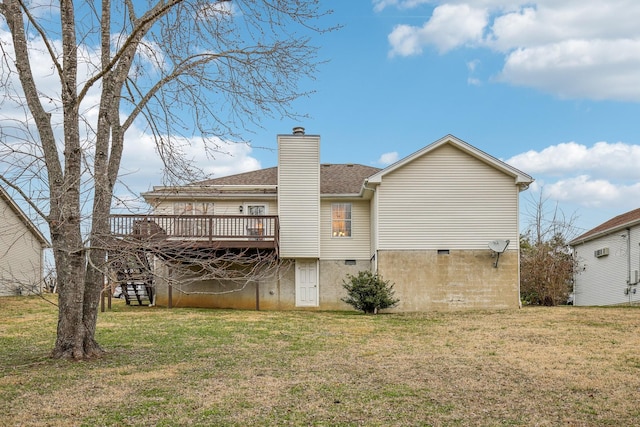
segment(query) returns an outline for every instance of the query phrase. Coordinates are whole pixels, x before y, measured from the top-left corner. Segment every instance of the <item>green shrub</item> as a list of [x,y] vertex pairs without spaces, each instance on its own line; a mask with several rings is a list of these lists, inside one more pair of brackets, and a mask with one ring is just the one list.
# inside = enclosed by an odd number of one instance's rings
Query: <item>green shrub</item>
[[393,284],[383,280],[380,276],[369,271],[360,271],[357,276],[348,274],[346,280],[343,280],[343,286],[349,295],[341,300],[357,309],[368,314],[376,314],[378,310],[393,307],[400,301],[394,298]]

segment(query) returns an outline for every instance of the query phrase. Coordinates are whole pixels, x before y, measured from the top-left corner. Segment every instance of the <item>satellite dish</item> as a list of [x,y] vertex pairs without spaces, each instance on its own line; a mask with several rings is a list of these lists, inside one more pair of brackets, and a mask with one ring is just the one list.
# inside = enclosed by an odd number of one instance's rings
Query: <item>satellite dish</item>
[[504,252],[508,246],[510,242],[510,240],[497,239],[497,240],[490,241],[488,244],[489,248],[494,252],[497,253],[497,257],[495,262],[493,267],[497,268],[500,255],[500,254]]
[[497,239],[489,242],[488,245],[491,250],[497,253],[501,253],[505,251],[508,246],[510,242],[510,240]]

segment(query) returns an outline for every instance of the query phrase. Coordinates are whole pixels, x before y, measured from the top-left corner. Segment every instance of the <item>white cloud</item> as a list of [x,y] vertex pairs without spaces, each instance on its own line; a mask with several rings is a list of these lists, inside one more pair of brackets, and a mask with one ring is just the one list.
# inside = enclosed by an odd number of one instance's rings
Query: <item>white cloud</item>
[[400,9],[410,9],[426,3],[430,3],[432,0],[373,0],[374,8],[375,12],[380,12],[388,7],[396,6]]
[[541,47],[524,48],[513,51],[506,58],[505,65],[498,78],[503,81],[522,86],[534,86],[564,98],[588,98],[601,100],[610,99],[629,101],[640,101],[640,95],[640,50],[640,38],[636,40],[569,40]]
[[553,183],[544,186],[544,192],[550,199],[565,202],[576,204],[585,207],[594,208],[608,206],[612,204],[619,205],[623,203],[625,199],[632,197],[637,198],[640,194],[640,184],[628,185],[617,185],[605,179],[593,179],[587,175],[579,175],[579,176],[563,179]]
[[[186,159],[190,159],[193,166],[213,178],[260,169],[261,165],[257,159],[251,156],[252,148],[249,144],[219,141],[215,144],[219,147],[212,150],[211,144],[206,149],[204,139],[195,137],[181,142],[181,149]],[[153,185],[163,185],[163,170],[164,166],[156,151],[156,147],[153,136],[134,129],[127,134],[121,170],[131,190],[138,193],[149,190]]]
[[543,191],[546,197],[556,201],[586,208],[616,208],[623,211],[638,207],[636,202],[640,197],[640,170],[637,166],[640,161],[640,146],[620,142],[616,143],[599,142],[590,147],[573,142],[569,142],[548,147],[540,151],[529,151],[510,158],[506,162],[536,177],[536,182],[529,188],[533,192]]
[[622,180],[640,180],[640,168],[636,165],[640,164],[640,145],[627,144],[621,142],[615,143],[599,142],[590,147],[574,142],[568,142],[548,147],[541,151],[531,150],[508,159],[506,162],[530,174],[541,174],[547,176],[564,176],[569,173],[585,173],[591,176]]
[[480,60],[474,59],[476,60],[468,61],[467,64],[467,68],[469,72],[469,76],[467,79],[467,83],[470,85],[476,86],[480,86],[482,83],[480,79],[476,77],[473,76],[476,70],[480,63]]
[[637,18],[640,14],[640,3],[626,0],[594,0],[587,2],[575,0],[543,0],[533,1],[479,0],[423,1],[382,0],[374,2],[374,9],[380,12],[391,7],[402,9],[425,7],[433,12],[422,26],[397,25],[388,36],[391,56],[419,55],[427,46],[434,46],[440,53],[463,47],[484,47],[504,55],[504,67],[498,74],[498,81],[537,88],[561,97],[634,101],[640,101],[640,53],[640,28],[637,24]]
[[391,47],[390,56],[407,56],[420,54],[425,45],[432,44],[436,46],[441,53],[448,51],[462,45],[478,43],[482,37],[483,29],[487,23],[486,10],[473,8],[465,4],[461,5],[446,5],[436,7],[431,18],[421,27],[402,25],[396,26],[388,37]]
[[382,154],[378,160],[377,163],[381,165],[386,166],[396,162],[399,160],[399,156],[398,152],[393,151],[395,152],[390,152]]
[[[117,186],[118,197],[127,201],[141,192],[149,190],[153,185],[162,185],[164,168],[162,161],[156,150],[153,136],[134,126],[125,134],[125,145],[120,172],[120,182],[125,181],[129,191],[121,186]],[[217,177],[259,169],[261,163],[252,155],[252,148],[248,144],[217,141],[217,148],[210,145],[206,148],[202,138],[194,137],[190,139],[182,139],[180,148],[185,157],[192,165],[212,177]],[[28,153],[35,152],[36,145],[25,146],[24,141],[32,141],[31,135],[27,134],[28,130],[19,130],[19,125],[29,124],[30,117],[20,99],[22,93],[16,73],[12,70],[0,68],[5,77],[4,88],[8,95],[14,90],[17,96],[4,96],[0,118],[4,122],[3,141],[7,146],[1,148],[0,169],[5,170],[7,166],[15,166],[14,159],[5,153],[10,148]],[[34,74],[45,108],[52,112],[53,126],[61,142],[62,122],[60,103],[60,85],[50,58],[40,38],[31,39],[30,60],[39,67],[33,67]],[[100,88],[97,83],[87,94],[82,103],[83,126],[82,131],[83,146],[90,146],[93,142],[92,130],[97,122]],[[79,63],[79,81],[86,81],[94,71],[91,64],[99,63],[100,52],[81,44],[79,48],[82,52],[79,56],[85,59]],[[7,30],[0,25],[0,42],[8,53],[12,51],[12,40]],[[55,40],[52,44],[55,51],[61,51],[61,44]],[[150,60],[149,49],[143,55],[143,60]],[[9,130],[7,124],[13,122],[20,123]],[[5,67],[13,67],[12,61],[6,61]]]

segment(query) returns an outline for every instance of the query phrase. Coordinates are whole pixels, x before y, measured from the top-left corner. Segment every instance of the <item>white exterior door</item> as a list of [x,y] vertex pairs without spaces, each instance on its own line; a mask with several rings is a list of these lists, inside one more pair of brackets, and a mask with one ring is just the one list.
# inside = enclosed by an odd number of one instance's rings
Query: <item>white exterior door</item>
[[319,299],[318,274],[318,264],[317,260],[302,260],[298,259],[295,264],[296,298],[296,306],[305,307],[317,307]]

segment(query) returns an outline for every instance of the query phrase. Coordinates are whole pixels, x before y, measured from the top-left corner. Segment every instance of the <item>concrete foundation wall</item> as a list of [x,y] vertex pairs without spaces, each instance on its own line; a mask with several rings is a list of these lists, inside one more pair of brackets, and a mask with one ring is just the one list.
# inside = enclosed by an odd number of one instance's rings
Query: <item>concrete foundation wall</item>
[[378,272],[383,279],[394,283],[395,297],[400,299],[398,306],[385,311],[402,312],[439,310],[517,308],[519,304],[519,268],[518,251],[507,251],[500,256],[497,268],[493,267],[496,260],[491,251],[487,250],[450,250],[448,254],[440,254],[435,250],[389,251],[378,251]]
[[[348,274],[357,275],[358,271],[371,269],[370,262],[366,260],[355,260],[355,265],[350,261],[348,265],[344,261],[320,260],[319,265],[320,307],[295,307],[295,263],[290,260],[284,260],[278,271],[267,277],[263,277],[258,283],[252,282],[241,284],[212,280],[206,280],[182,281],[172,286],[172,307],[183,307],[247,309],[254,310],[259,306],[259,310],[293,310],[297,309],[312,310],[350,310],[353,308],[340,300],[347,295],[341,284]],[[165,265],[156,265],[157,276],[154,281],[156,294],[156,305],[163,306],[169,306],[168,269]]]
[[367,271],[371,269],[371,264],[369,260],[354,260],[355,264],[346,265],[345,260],[336,261],[320,260],[320,309],[325,310],[354,310],[354,308],[340,300],[348,295],[342,285],[348,274],[357,275],[359,271]]
[[[383,251],[378,252],[378,272],[383,278],[394,284],[395,295],[400,301],[396,308],[384,310],[390,312],[408,312],[469,309],[498,309],[515,308],[519,306],[518,251],[507,251],[500,256],[497,269],[493,266],[497,258],[488,250],[450,250],[448,254],[439,254],[435,250]],[[371,270],[370,260],[355,260],[355,264],[341,260],[319,260],[319,307],[303,308],[295,306],[295,263],[285,259],[277,272],[261,279],[259,283],[235,284],[211,280],[196,280],[189,284],[174,285],[172,289],[172,307],[183,307],[224,308],[259,310],[352,310],[352,307],[340,300],[347,295],[341,284],[348,274],[356,275],[360,271]],[[169,306],[166,268],[162,267],[166,271],[155,280],[156,290],[156,305]]]
[[[171,306],[176,307],[189,307],[255,310],[258,306],[260,310],[287,310],[295,308],[295,299],[294,290],[295,276],[294,263],[287,261],[283,261],[278,269],[269,274],[262,277],[257,282],[233,283],[229,281],[213,280],[175,280],[171,290]],[[166,266],[162,266],[163,274],[158,274],[154,282],[156,294],[156,305],[163,306],[169,306],[169,290],[167,277],[171,277]]]

